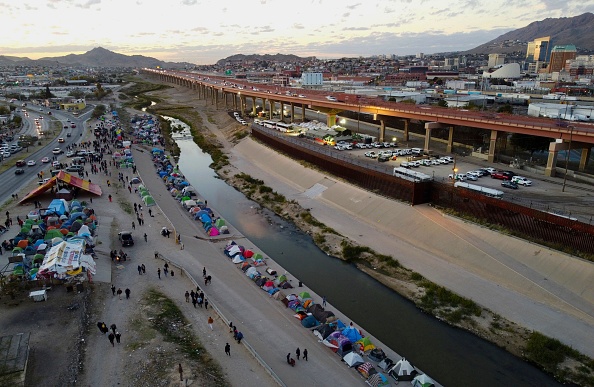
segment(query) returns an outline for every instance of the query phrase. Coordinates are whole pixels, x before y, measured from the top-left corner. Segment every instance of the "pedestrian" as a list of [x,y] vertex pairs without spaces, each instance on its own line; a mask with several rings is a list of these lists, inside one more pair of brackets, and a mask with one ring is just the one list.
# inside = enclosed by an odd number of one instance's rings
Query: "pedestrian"
[[230,347],[229,343],[226,343],[225,348],[225,352],[229,357],[230,355]]
[[103,321],[102,324],[101,329],[103,334],[106,334],[109,330],[105,323]]
[[182,242],[180,242],[180,250],[184,250],[184,243]]
[[286,357],[288,365],[289,363],[290,365],[290,352],[289,352]]
[[229,324],[230,332],[233,332],[233,324],[231,321]]
[[175,276],[174,275],[174,271],[172,269],[170,272],[171,277]]
[[118,288],[117,292],[116,292],[120,300],[121,300],[121,296],[122,292],[121,288]]
[[203,271],[203,278],[207,279],[206,278],[206,269],[204,266]]
[[144,238],[145,242],[148,242],[147,238],[147,234],[145,232],[144,234]]
[[117,331],[116,330],[115,337],[116,341],[119,345],[120,344],[121,334]]
[[238,331],[236,327],[237,326],[233,326],[233,337],[235,341],[237,338]]
[[135,223],[136,222],[132,221],[132,229],[136,230],[135,229]]
[[164,266],[165,270],[168,270],[169,268],[169,266],[167,262],[165,262]]
[[210,315],[208,319],[208,324],[212,332],[213,328],[213,325],[212,325],[214,321]]
[[308,361],[307,355],[308,357],[308,353],[307,349],[304,349],[303,354],[303,359],[306,361]]
[[199,305],[202,309],[203,305],[203,298],[199,296],[197,299],[198,306]]
[[108,196],[109,202],[112,202],[112,196],[110,193]]
[[114,341],[115,335],[112,333],[110,333],[108,337],[109,340],[112,345],[113,348],[114,346]]
[[102,332],[103,334],[103,324],[105,323],[101,322],[97,322],[97,326],[101,333]]
[[149,216],[153,217],[152,212],[153,211],[149,208],[148,210]]
[[141,266],[143,274],[147,273],[146,272],[146,268],[144,264],[141,265]]
[[180,377],[180,381],[183,381],[183,371],[181,363],[180,362],[178,366],[178,370]]
[[322,299],[322,303],[323,307],[326,307],[326,296],[323,296]]
[[165,266],[163,270],[164,275],[167,276],[168,270],[169,269]]
[[158,278],[161,279],[161,270],[159,267],[157,271],[158,274]]
[[129,288],[127,288],[125,289],[126,299],[129,299],[130,298],[130,294],[131,292]]
[[298,347],[295,352],[297,360],[299,360],[300,356],[300,350]]
[[207,299],[204,299],[204,303],[205,309],[208,309],[208,305],[209,303]]
[[197,301],[196,298],[192,298],[192,303],[194,308],[196,308]]
[[111,289],[113,297],[114,296],[116,295],[116,289],[114,285],[112,283]]
[[240,332],[238,332],[237,335],[237,342],[239,345],[243,337],[243,334]]
[[189,302],[190,293],[187,291],[185,293],[185,298],[186,302]]
[[137,271],[138,269],[138,274],[141,275],[142,273],[142,267],[139,265],[138,264]]
[[111,323],[110,328],[114,334],[115,334],[115,333],[117,329],[116,324],[112,324]]

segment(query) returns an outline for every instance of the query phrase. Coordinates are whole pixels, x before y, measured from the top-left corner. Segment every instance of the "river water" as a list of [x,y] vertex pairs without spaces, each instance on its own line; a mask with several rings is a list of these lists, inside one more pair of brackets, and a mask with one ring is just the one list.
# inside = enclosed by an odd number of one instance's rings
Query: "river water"
[[[533,366],[513,356],[500,348],[465,331],[452,327],[418,310],[411,302],[354,267],[340,260],[328,256],[314,245],[310,237],[279,217],[262,210],[264,216],[252,216],[260,207],[218,178],[209,166],[213,160],[192,141],[179,139],[177,143],[181,151],[179,161],[180,168],[187,179],[222,217],[234,226],[264,252],[319,295],[325,295],[331,305],[351,318],[364,331],[370,332],[381,341],[445,386],[561,386],[556,381]],[[182,122],[165,117],[177,125],[185,126]]]

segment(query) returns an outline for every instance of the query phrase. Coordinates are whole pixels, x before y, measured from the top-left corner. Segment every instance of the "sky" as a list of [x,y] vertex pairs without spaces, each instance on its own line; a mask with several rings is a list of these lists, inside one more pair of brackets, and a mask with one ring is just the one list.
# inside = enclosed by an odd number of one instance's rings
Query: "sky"
[[34,59],[84,53],[98,46],[123,55],[143,55],[165,61],[210,64],[234,54],[294,54],[302,57],[313,56],[323,59],[380,55],[406,55],[467,50],[487,42],[507,32],[546,18],[570,17],[594,11],[594,0],[318,0],[33,0],[0,0],[2,15],[0,25],[0,55],[23,57]]

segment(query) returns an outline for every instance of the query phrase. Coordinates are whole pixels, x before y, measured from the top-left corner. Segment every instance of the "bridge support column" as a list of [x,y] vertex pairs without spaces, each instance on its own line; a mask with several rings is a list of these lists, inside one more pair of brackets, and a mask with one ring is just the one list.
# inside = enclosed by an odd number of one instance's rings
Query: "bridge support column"
[[554,141],[549,144],[549,152],[548,156],[547,163],[544,174],[545,176],[552,177],[556,176],[556,169],[558,154],[559,151],[568,149],[568,143]]
[[591,148],[592,147],[588,146],[592,144],[585,144],[586,146],[582,149],[580,161],[578,170],[581,172],[585,171],[589,159],[591,155]]
[[256,97],[251,97],[252,99],[252,113],[254,117],[257,115],[256,104]]
[[285,115],[284,106],[284,102],[282,101],[280,101],[280,117],[281,121],[284,121]]
[[409,119],[405,119],[404,121],[404,125],[403,140],[405,141],[409,141],[409,125],[410,121]]
[[425,127],[426,133],[425,137],[424,152],[428,152],[430,148],[431,138],[431,130],[434,128],[441,128],[442,126],[443,125],[437,122],[427,122],[426,124],[425,122]]
[[243,115],[244,115],[246,107],[247,107],[246,98],[245,96],[241,96],[240,94],[239,98],[240,108],[240,114]]
[[306,120],[306,115],[305,117],[306,110],[305,105],[302,105],[301,108],[301,116],[302,122],[305,122]]
[[295,105],[292,103],[290,104],[291,108],[291,123],[295,122],[294,121],[295,113]]
[[332,126],[336,125],[336,113],[327,113],[327,120],[326,124],[328,127],[332,127]]
[[378,141],[380,142],[384,142],[385,140],[385,122],[382,118],[381,120],[380,118],[379,137]]
[[498,135],[498,131],[492,129],[490,137],[490,141],[488,157],[488,162],[494,162],[495,158],[496,150],[497,139]]
[[453,149],[453,141],[454,127],[450,125],[449,130],[448,141],[446,149],[447,154],[448,153],[452,153]]

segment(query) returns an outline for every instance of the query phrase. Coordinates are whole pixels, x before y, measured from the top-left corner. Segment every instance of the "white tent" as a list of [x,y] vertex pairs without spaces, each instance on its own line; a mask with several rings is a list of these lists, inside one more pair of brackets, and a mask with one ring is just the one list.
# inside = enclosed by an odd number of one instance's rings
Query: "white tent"
[[412,365],[404,358],[400,359],[387,373],[392,376],[398,380],[412,380],[418,373]]
[[356,367],[366,362],[364,360],[358,353],[354,352],[350,352],[344,356],[343,359],[349,368]]
[[413,387],[433,387],[435,386],[435,382],[425,374],[423,374],[416,376],[412,381],[412,383]]
[[245,261],[245,259],[241,254],[237,254],[232,260],[232,262],[236,264],[241,263]]

